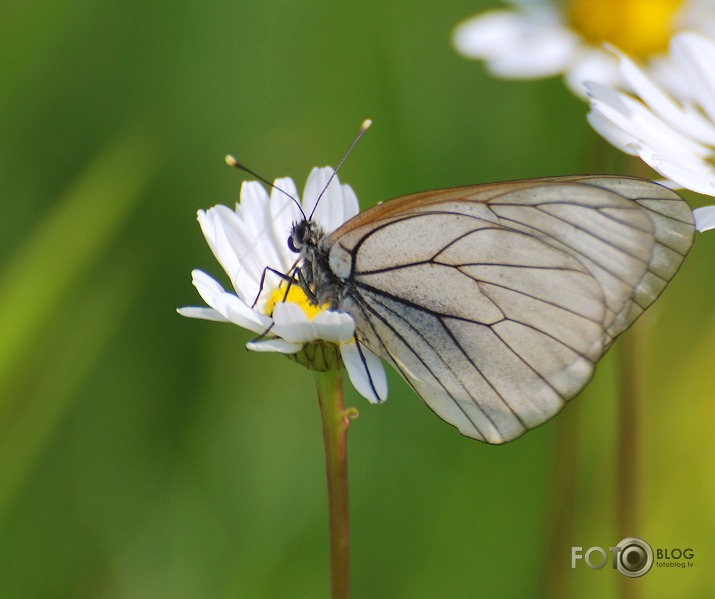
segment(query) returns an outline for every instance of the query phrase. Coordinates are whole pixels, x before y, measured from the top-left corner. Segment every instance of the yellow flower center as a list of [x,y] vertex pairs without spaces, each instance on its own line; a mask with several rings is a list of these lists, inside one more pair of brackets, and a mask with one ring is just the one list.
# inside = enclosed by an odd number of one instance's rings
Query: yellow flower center
[[296,283],[291,283],[286,295],[287,282],[283,281],[272,293],[266,304],[266,314],[272,315],[276,303],[288,302],[298,305],[304,312],[310,321],[321,312],[328,309],[328,305],[319,306],[311,304],[307,296],[301,287]]
[[629,55],[642,59],[667,50],[669,40],[675,30],[675,18],[684,0],[570,0],[566,11],[568,23],[590,43],[597,45],[608,42]]

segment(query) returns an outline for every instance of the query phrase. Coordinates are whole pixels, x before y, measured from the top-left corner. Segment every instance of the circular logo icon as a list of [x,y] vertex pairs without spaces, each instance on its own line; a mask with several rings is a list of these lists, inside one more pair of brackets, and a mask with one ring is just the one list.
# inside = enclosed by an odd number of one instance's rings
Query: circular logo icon
[[647,542],[639,538],[633,537],[623,539],[616,547],[621,549],[618,553],[616,568],[624,575],[633,578],[642,576],[650,570],[653,564],[654,558],[653,550]]

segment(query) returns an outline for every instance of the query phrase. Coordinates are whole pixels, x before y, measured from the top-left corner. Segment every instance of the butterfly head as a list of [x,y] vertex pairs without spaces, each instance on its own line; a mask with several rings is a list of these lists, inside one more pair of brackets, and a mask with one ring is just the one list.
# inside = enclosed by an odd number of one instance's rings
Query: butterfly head
[[323,242],[326,237],[325,232],[321,225],[310,219],[304,219],[294,223],[287,241],[289,249],[299,255],[296,271],[297,277],[297,282],[305,292],[310,302],[315,305],[326,305],[332,309],[337,308],[339,295],[343,287],[331,270],[329,265],[328,250],[324,247]]
[[299,254],[303,258],[312,253],[322,238],[325,234],[321,226],[312,220],[304,219],[294,223],[291,229],[291,232],[287,240],[287,245],[291,251]]

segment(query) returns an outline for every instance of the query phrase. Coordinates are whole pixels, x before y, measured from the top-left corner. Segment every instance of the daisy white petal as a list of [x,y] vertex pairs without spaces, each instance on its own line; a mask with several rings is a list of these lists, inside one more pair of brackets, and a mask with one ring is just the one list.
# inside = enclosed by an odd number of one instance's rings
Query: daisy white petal
[[[253,280],[258,280],[267,266],[279,268],[281,266],[276,249],[269,237],[267,230],[270,226],[268,210],[269,197],[259,185],[252,181],[253,185],[246,184],[242,186],[241,198],[252,198],[252,204],[255,212],[260,212],[260,216],[249,218],[246,209],[240,206],[234,211],[224,206],[216,206],[212,209],[224,235],[229,247],[224,250],[235,255],[239,265],[238,271],[244,272]],[[228,274],[232,274],[222,262]],[[232,275],[232,281],[236,282]]]
[[340,345],[342,358],[351,381],[357,391],[372,403],[382,403],[387,397],[387,380],[383,365],[378,357],[364,347],[358,348],[355,342]]
[[[247,251],[243,255],[246,259],[251,258],[255,261],[257,269],[262,272],[266,265],[278,269],[284,266],[281,259],[281,254],[277,242],[273,237],[272,216],[270,206],[271,200],[262,186],[255,182],[248,182],[243,185],[241,196],[241,202],[237,208],[236,213],[245,225],[245,232],[249,236],[251,243],[246,246]],[[281,240],[281,246],[285,245],[285,240]]]
[[198,219],[202,229],[216,258],[224,270],[228,274],[232,284],[244,301],[254,297],[258,292],[258,281],[262,269],[261,264],[266,263],[261,254],[261,248],[255,247],[252,242],[253,238],[247,226],[237,214],[225,206],[216,206],[206,211],[199,211]]
[[[306,183],[303,198],[306,214],[313,214],[313,218],[322,225],[327,232],[332,232],[336,226],[343,223],[336,223],[336,219],[332,217],[336,205],[342,202],[341,192],[339,188],[340,184],[333,180],[328,184],[332,175],[332,169],[326,168],[315,168],[311,172]],[[323,196],[316,208],[316,202],[320,197],[322,192]]]
[[637,151],[638,143],[635,137],[617,125],[600,111],[593,110],[587,115],[587,119],[596,132],[606,139],[610,143],[623,152],[630,155],[637,155]]
[[693,215],[695,222],[696,229],[701,232],[709,230],[715,229],[715,206],[706,206],[704,207],[693,209]]
[[672,39],[671,48],[672,59],[690,80],[696,79],[701,83],[693,89],[695,99],[703,109],[709,118],[711,123],[715,123],[715,67],[715,40],[695,33],[684,33]]
[[[356,195],[350,185],[344,184],[342,187],[342,206],[339,218],[344,222],[355,216],[359,213],[359,203]],[[339,224],[333,228],[338,228]]]
[[207,320],[219,322],[231,322],[213,308],[197,307],[185,307],[183,308],[178,308],[177,311],[180,315],[190,318]]
[[249,341],[246,345],[247,349],[258,352],[276,352],[286,354],[293,354],[299,352],[303,347],[305,343],[292,343],[283,339],[275,338],[268,338],[268,339]]
[[[320,208],[316,209],[316,203],[332,174],[332,169],[324,167],[319,169],[318,167],[312,169],[308,177],[304,188],[302,201],[304,213],[308,216],[312,214],[315,219],[319,221],[319,217],[313,213],[313,209],[320,210],[320,215],[324,215],[328,213],[329,208],[323,206],[326,204],[321,200]],[[325,225],[321,220],[321,224]]]
[[671,154],[659,154],[648,148],[641,148],[638,152],[639,157],[656,171],[672,181],[677,183],[679,188],[684,188],[701,194],[715,196],[715,171],[712,166],[700,161],[694,160],[690,157]]
[[[688,86],[687,97],[678,97],[664,90],[649,77],[627,56],[619,55],[623,76],[634,95],[596,84],[588,84],[588,92],[591,97],[591,112],[587,118],[595,130],[621,150],[637,155],[659,173],[680,186],[707,195],[715,196],[715,122],[711,115],[713,101],[711,87],[715,85],[715,41],[694,33],[681,33],[672,39],[673,62],[681,66],[681,73]],[[706,98],[701,104],[695,103],[689,98]],[[702,55],[713,59],[703,63]]]
[[316,210],[316,219],[323,224],[327,233],[331,232],[338,228],[347,218],[354,216],[357,212],[347,215],[351,210],[350,205],[356,202],[356,196],[349,186],[333,182],[327,188],[323,199]]
[[682,152],[701,156],[707,155],[708,151],[704,146],[672,127],[641,102],[624,93],[619,93],[603,86],[592,84],[587,87],[592,98],[592,108],[607,118],[616,126],[628,132],[642,144],[675,148]]
[[271,218],[271,235],[274,246],[279,250],[281,261],[275,268],[286,273],[295,261],[295,254],[289,250],[286,240],[290,232],[292,224],[302,218],[298,205],[299,196],[293,180],[289,178],[281,178],[274,182],[275,188],[271,192],[270,202]]
[[199,270],[192,271],[193,283],[203,300],[212,308],[227,320],[255,332],[261,332],[267,329],[271,323],[270,318],[251,309],[233,294],[226,292],[220,284],[207,274]]
[[326,310],[321,312],[313,319],[312,324],[318,334],[319,338],[336,344],[351,341],[353,337],[355,329],[355,323],[352,317],[348,313]]
[[289,342],[299,343],[313,341],[317,338],[314,328],[303,310],[297,304],[286,302],[276,304],[273,313],[273,318],[274,324],[272,332]]
[[333,181],[327,188],[324,196],[315,212],[315,218],[322,224],[325,229],[326,233],[330,233],[339,227],[343,223],[354,216],[359,212],[359,208],[356,195],[350,186]]
[[238,250],[247,246],[251,236],[245,229],[245,225],[238,219],[237,215],[225,206],[217,206],[199,214],[199,222],[206,237],[211,236],[212,242],[211,247],[215,256],[220,264],[228,275],[234,288],[240,290],[241,297],[246,301],[248,297],[255,296],[258,292],[258,281],[260,270],[255,260],[248,254],[239,255]]
[[621,55],[621,70],[624,77],[631,87],[634,93],[652,112],[674,128],[695,140],[705,143],[715,143],[715,127],[700,113],[678,103],[660,87],[656,84],[626,56]]

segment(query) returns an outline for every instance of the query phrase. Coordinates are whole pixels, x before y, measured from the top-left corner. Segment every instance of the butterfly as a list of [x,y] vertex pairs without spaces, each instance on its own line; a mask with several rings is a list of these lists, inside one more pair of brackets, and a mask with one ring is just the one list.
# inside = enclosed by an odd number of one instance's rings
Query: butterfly
[[598,361],[612,344],[658,297],[679,268],[694,241],[694,223],[690,207],[677,193],[651,181],[621,176],[588,175],[547,178],[478,185],[418,193],[382,203],[355,216],[329,235],[309,216],[293,224],[288,245],[299,256],[295,280],[314,304],[349,313],[356,323],[355,339],[358,349],[364,347],[388,361],[437,415],[465,435],[492,444],[506,443],[550,419],[589,382]]

